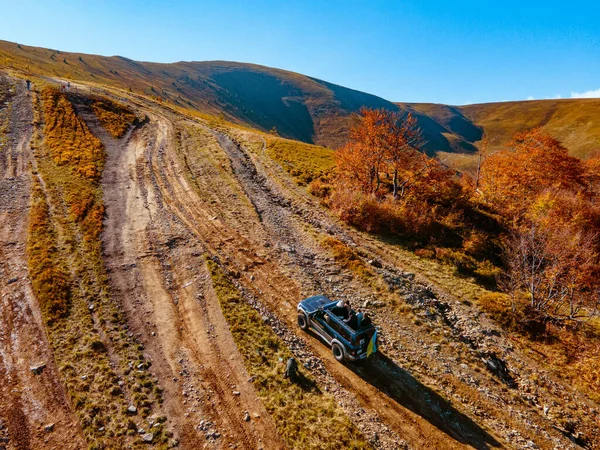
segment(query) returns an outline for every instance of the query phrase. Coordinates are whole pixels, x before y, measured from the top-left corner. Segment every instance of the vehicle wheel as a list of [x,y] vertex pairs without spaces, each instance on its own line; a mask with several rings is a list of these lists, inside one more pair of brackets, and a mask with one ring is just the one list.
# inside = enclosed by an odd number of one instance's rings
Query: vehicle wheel
[[333,343],[331,349],[332,347],[332,351],[333,355],[338,362],[344,362],[344,353],[343,349],[340,344],[336,343]]
[[308,321],[306,315],[303,313],[299,313],[297,317],[297,321],[300,328],[305,331],[308,331],[309,326],[308,325]]

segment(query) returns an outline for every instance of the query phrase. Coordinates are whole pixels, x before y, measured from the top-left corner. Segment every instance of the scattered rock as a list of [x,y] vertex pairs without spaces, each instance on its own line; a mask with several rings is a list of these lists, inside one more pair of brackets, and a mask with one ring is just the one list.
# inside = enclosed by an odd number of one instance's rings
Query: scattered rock
[[9,279],[7,282],[7,284],[11,284],[17,281],[18,281],[18,277],[16,277]]
[[233,391],[233,395],[236,396],[240,396],[241,393],[238,391]]
[[48,433],[53,431],[55,426],[55,424],[53,423],[51,423],[44,426],[44,431]]
[[368,263],[372,266],[378,268],[382,268],[382,265],[380,261],[376,260],[369,260]]
[[368,308],[370,304],[370,300],[366,300],[363,304],[363,306],[362,304],[363,308]]
[[137,412],[137,407],[133,405],[129,405],[127,409],[127,413],[130,414],[136,414]]
[[154,435],[153,433],[147,433],[142,436],[142,440],[146,443],[150,443],[153,441]]
[[46,367],[46,364],[44,363],[33,366],[30,367],[31,372],[35,375],[39,375],[43,372]]
[[244,421],[249,422],[251,419],[250,414],[246,411],[244,414]]

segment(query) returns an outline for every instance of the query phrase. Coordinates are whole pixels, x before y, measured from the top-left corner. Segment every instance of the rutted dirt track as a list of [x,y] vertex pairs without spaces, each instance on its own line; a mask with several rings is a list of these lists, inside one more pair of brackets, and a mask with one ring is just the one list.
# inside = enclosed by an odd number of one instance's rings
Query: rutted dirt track
[[[287,203],[275,194],[256,173],[249,159],[228,137],[215,131],[210,132],[231,161],[230,180],[199,179],[200,189],[220,199],[204,201],[189,184],[178,148],[186,149],[186,135],[204,126],[188,121],[173,123],[171,117],[150,113],[149,123],[136,131],[128,142],[115,146],[106,135],[102,137],[109,154],[103,182],[108,216],[104,235],[107,261],[113,283],[113,292],[122,298],[134,326],[152,357],[154,369],[165,382],[166,397],[172,418],[182,431],[182,444],[195,445],[209,441],[219,445],[233,443],[245,448],[279,448],[283,447],[268,416],[258,401],[213,294],[200,254],[218,257],[228,271],[243,272],[242,285],[255,294],[289,329],[293,329],[295,304],[301,295],[317,292],[335,293],[323,274],[342,278],[333,262],[316,253],[316,244],[297,222]],[[347,412],[361,411],[364,431],[370,431],[387,449],[405,444],[412,448],[457,448],[464,444],[480,447],[498,442],[469,420],[458,430],[429,420],[392,399],[356,373],[334,361],[328,349],[315,339],[309,338],[308,345],[325,364],[328,374],[323,377],[339,391],[336,395],[347,405]],[[226,224],[221,208],[230,208],[237,212]],[[250,422],[243,421],[244,410],[253,414]],[[285,272],[279,269],[279,261],[290,268]],[[92,125],[93,132],[104,134]]]
[[[70,406],[54,365],[51,350],[47,341],[38,306],[27,275],[26,241],[31,183],[30,168],[32,153],[29,143],[31,138],[33,118],[31,100],[23,82],[4,79],[0,81],[15,91],[11,99],[10,131],[7,146],[0,154],[0,448],[25,449],[51,448],[58,449],[78,449],[84,446],[77,419]],[[43,364],[47,365],[39,375],[34,374],[30,369]],[[56,432],[44,432],[44,426],[55,423]]]
[[[528,391],[527,377],[538,371],[507,343],[490,323],[466,312],[460,303],[398,269],[393,248],[372,240],[337,223],[260,152],[254,152],[222,131],[146,101],[132,98],[129,103],[143,121],[119,140],[113,138],[102,128],[93,114],[82,107],[79,111],[93,133],[102,140],[108,155],[102,181],[106,211],[103,236],[104,255],[113,295],[126,311],[130,330],[142,342],[161,385],[169,424],[182,448],[285,449],[272,420],[259,399],[226,323],[204,262],[205,255],[219,262],[250,304],[256,308],[325,390],[329,392],[375,448],[447,449],[462,448],[576,448],[574,444],[551,426],[543,407],[561,402],[565,395],[582,407],[586,407],[579,396],[549,379],[545,398],[514,400],[507,407],[508,387],[487,371],[481,355],[493,350],[521,371],[514,397]],[[78,426],[58,379],[27,277],[25,249],[29,192],[31,103],[22,84],[17,85],[10,151],[1,154],[0,252],[2,297],[0,320],[0,450],[4,433],[10,436],[9,448],[84,448]],[[340,267],[319,240],[329,235],[360,249],[383,265],[377,272],[403,297],[426,304],[450,343],[440,350],[437,340],[386,307],[368,309],[382,333],[383,355],[363,365],[337,364],[327,347],[312,335],[302,333],[295,324],[295,306],[300,298],[318,293],[352,300],[354,306],[375,298],[374,288]],[[42,376],[33,376],[28,366],[40,362],[48,363]],[[61,424],[59,433],[42,433],[45,421]],[[590,413],[589,433],[594,431],[595,416]],[[471,393],[477,400],[468,400],[465,393]]]

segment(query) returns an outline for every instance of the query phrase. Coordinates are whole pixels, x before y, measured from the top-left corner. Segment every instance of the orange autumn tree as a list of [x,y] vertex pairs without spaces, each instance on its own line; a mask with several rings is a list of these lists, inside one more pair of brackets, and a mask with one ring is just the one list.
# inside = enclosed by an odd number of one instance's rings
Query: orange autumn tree
[[505,217],[523,213],[541,192],[550,189],[572,191],[580,191],[585,189],[585,168],[580,160],[569,155],[567,149],[557,140],[551,136],[546,134],[538,127],[524,132],[516,134],[507,148],[492,155],[485,160],[481,167],[481,178],[479,184],[479,191],[484,202],[495,206]]
[[505,244],[506,278],[505,286],[513,298],[513,312],[516,306],[515,299],[524,293],[530,317],[520,318],[526,322],[531,319],[543,323],[549,320],[577,320],[595,313],[598,303],[599,276],[598,253],[598,235],[591,223],[583,219],[579,209],[584,207],[579,198],[563,191],[542,193],[531,205],[518,224],[514,224]]
[[580,160],[569,155],[567,149],[557,140],[537,128],[516,134],[506,149],[498,152],[486,159],[482,166],[479,188],[480,200],[494,209],[511,230],[504,242],[504,255],[506,268],[505,287],[512,295],[515,310],[514,298],[525,299],[530,318],[543,323],[549,320],[574,320],[595,312],[600,286],[598,282],[598,235],[600,215],[592,203],[591,186],[597,183],[598,177],[594,165],[587,166]]
[[362,108],[355,124],[350,131],[348,143],[336,153],[336,158],[338,173],[347,183],[354,186],[366,194],[374,194],[380,197],[390,192],[395,199],[404,197],[407,190],[416,185],[419,179],[426,178],[431,171],[443,172],[438,161],[428,157],[420,151],[423,144],[422,133],[414,116],[407,112],[395,112],[382,109],[372,109]]
[[460,186],[454,180],[454,173],[446,168],[437,160],[429,157],[420,151],[423,143],[421,132],[415,117],[406,111],[394,112],[382,109],[370,109],[362,108],[349,135],[349,142],[336,153],[337,177],[331,204],[344,220],[369,231],[406,232],[427,240],[435,223],[443,221],[456,198],[460,196]]

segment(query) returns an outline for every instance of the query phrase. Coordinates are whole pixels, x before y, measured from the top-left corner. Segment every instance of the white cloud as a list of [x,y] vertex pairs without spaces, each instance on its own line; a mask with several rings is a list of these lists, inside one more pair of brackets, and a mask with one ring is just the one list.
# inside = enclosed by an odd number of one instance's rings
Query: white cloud
[[534,97],[533,96],[529,96],[525,99],[529,101],[530,100],[534,100]]
[[560,94],[558,94],[554,97],[552,98],[557,99],[561,99],[562,97],[562,95]]
[[586,91],[584,92],[571,92],[571,98],[600,98],[600,87],[599,89]]

